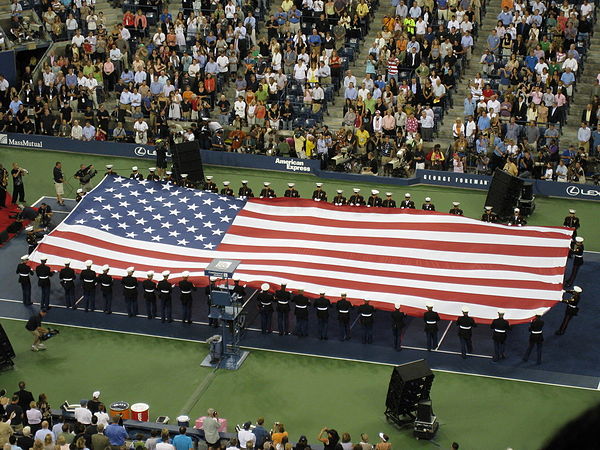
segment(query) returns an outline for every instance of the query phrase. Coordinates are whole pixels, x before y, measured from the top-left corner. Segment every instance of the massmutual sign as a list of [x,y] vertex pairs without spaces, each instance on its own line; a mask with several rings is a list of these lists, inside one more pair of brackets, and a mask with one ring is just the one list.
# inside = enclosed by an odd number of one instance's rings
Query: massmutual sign
[[43,148],[43,141],[35,136],[33,136],[30,138],[16,138],[12,137],[7,134],[0,134],[0,145],[6,145],[19,147],[34,148]]

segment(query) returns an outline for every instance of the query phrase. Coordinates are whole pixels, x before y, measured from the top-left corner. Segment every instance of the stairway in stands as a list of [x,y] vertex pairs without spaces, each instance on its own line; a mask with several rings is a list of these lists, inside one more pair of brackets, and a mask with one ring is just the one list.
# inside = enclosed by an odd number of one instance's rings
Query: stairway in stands
[[497,15],[501,11],[500,4],[500,0],[489,0],[486,7],[487,13],[483,16],[477,39],[474,45],[469,66],[465,70],[461,79],[456,86],[456,90],[453,94],[453,107],[446,112],[443,123],[439,125],[439,133],[434,143],[440,144],[444,149],[453,142],[452,129],[452,125],[457,118],[463,119],[464,110],[463,105],[464,98],[469,89],[469,83],[481,69],[480,60],[487,47],[487,38],[492,30],[497,24]]
[[105,19],[105,27],[109,33],[115,24],[122,23],[123,13],[122,8],[114,8],[108,0],[96,0],[96,9],[95,7],[96,14],[102,11]]
[[[392,14],[394,10],[389,4],[388,0],[381,0],[379,6],[372,15],[369,32],[361,43],[360,52],[356,55],[354,63],[349,62],[349,68],[357,80],[357,89],[359,88],[365,75],[366,64],[368,57],[368,49],[371,45],[381,30],[384,16]],[[344,95],[343,86],[335,96],[335,105],[328,105],[328,109],[329,115],[325,115],[323,123],[328,126],[330,130],[337,130],[342,127],[343,117]]]

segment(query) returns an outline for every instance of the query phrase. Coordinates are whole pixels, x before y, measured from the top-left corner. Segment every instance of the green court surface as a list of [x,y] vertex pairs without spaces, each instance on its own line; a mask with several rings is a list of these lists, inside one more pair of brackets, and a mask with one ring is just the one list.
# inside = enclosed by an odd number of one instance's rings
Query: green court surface
[[[335,428],[341,433],[347,431],[357,441],[361,432],[367,432],[376,443],[377,433],[382,431],[390,435],[394,448],[427,448],[432,444],[415,440],[409,430],[400,430],[387,423],[383,414],[388,383],[392,368],[388,366],[256,351],[252,352],[239,371],[226,371],[199,367],[208,347],[197,343],[60,326],[61,334],[47,342],[48,351],[36,353],[29,351],[30,337],[21,321],[1,320],[17,353],[15,369],[0,373],[0,387],[15,391],[19,380],[25,380],[33,394],[46,393],[53,408],[65,401],[76,402],[91,395],[93,390],[100,390],[103,401],[110,403],[118,400],[149,403],[151,420],[160,415],[169,415],[172,424],[180,413],[185,412],[193,419],[205,414],[206,408],[213,407],[229,422],[229,432],[237,424],[263,416],[269,425],[277,421],[285,424],[293,442],[303,433],[314,443],[318,432],[324,426]],[[600,400],[600,392],[464,375],[437,372],[431,395],[441,425],[436,441],[445,449],[455,440],[465,449],[536,449],[561,425]]]
[[[460,201],[466,216],[480,218],[486,198],[486,191],[427,186],[423,185],[406,187],[385,185],[386,178],[382,178],[382,184],[363,183],[359,185],[348,181],[320,178],[310,175],[209,166],[204,171],[214,176],[214,180],[221,189],[223,180],[230,180],[236,193],[242,179],[247,179],[256,196],[260,190],[264,181],[270,181],[277,194],[282,195],[288,182],[294,182],[302,197],[310,197],[317,181],[322,181],[330,199],[334,197],[336,189],[344,189],[344,195],[350,197],[353,187],[360,187],[364,196],[370,195],[370,190],[376,188],[381,192],[382,197],[386,191],[392,191],[398,203],[403,197],[405,192],[410,192],[418,208],[429,195],[439,211],[449,210],[453,201]],[[128,177],[133,165],[137,165],[143,173],[147,174],[146,168],[153,166],[153,160],[122,158],[113,158],[79,154],[9,148],[0,148],[0,162],[7,168],[15,161],[31,172],[25,179],[26,201],[33,202],[43,195],[53,196],[52,170],[56,161],[62,161],[65,176],[70,178],[70,187],[65,185],[65,196],[74,199],[77,181],[71,177],[79,168],[80,164],[94,164],[100,173],[92,180],[93,184],[97,183],[104,172],[105,164],[113,164],[115,172]],[[575,208],[582,224],[578,234],[586,238],[586,250],[600,251],[600,227],[596,226],[599,208],[596,203],[589,201],[543,198],[536,198],[537,208],[533,216],[528,219],[529,225],[560,225],[569,208]],[[9,182],[9,192],[13,190]]]

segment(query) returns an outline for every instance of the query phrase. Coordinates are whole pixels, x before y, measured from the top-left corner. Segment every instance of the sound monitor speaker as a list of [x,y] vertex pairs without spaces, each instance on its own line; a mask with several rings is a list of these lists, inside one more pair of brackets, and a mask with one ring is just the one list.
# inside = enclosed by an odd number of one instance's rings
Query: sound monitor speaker
[[485,206],[492,206],[494,211],[501,218],[509,217],[518,203],[521,193],[523,185],[523,180],[513,176],[502,170],[496,169],[491,182],[485,204]]
[[522,187],[521,194],[521,200],[533,200],[534,196],[533,191],[533,183],[531,182],[524,182]]
[[5,353],[4,354],[10,358],[14,358],[15,357],[15,353],[9,338],[1,324],[0,325],[0,350]]
[[434,377],[434,375],[427,364],[425,360],[419,360],[394,367],[388,389],[385,414],[388,419],[400,425],[414,421],[418,403],[422,401],[428,400]]
[[174,172],[178,176],[183,173],[188,174],[188,180],[197,183],[203,182],[204,180],[203,166],[200,151],[199,144],[196,140],[191,142],[184,142],[173,146],[172,156]]

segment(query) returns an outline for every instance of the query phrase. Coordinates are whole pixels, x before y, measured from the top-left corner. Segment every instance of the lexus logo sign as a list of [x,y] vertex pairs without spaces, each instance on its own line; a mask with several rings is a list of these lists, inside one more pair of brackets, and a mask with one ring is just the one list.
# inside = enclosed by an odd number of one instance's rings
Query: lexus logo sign
[[570,186],[566,188],[566,193],[571,196],[576,196],[580,194],[580,188],[577,186]]
[[596,197],[600,196],[600,191],[593,189],[587,189],[581,188],[578,186],[572,185],[567,187],[566,192],[569,196],[579,196],[592,197]]

